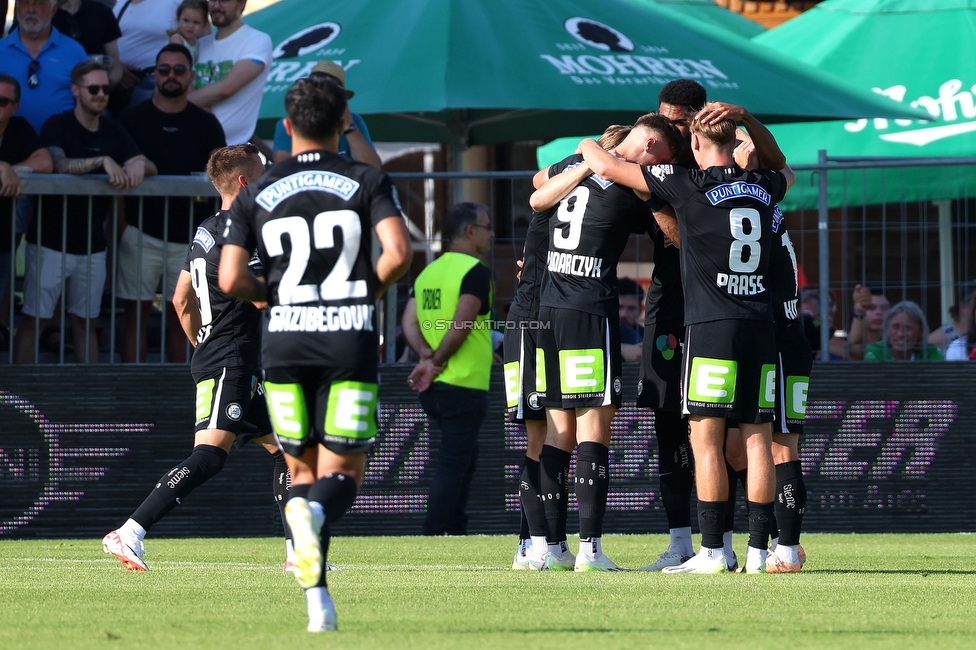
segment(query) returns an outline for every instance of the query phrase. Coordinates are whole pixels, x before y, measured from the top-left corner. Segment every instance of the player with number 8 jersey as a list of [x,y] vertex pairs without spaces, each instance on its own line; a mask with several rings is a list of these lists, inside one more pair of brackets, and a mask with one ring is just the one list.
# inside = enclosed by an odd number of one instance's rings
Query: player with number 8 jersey
[[[331,536],[330,527],[352,506],[365,472],[366,456],[377,434],[379,339],[374,300],[405,273],[410,261],[410,244],[392,181],[379,169],[339,155],[336,150],[347,105],[344,88],[326,77],[300,78],[287,92],[285,128],[292,137],[292,157],[277,165],[238,197],[225,224],[219,280],[222,289],[244,299],[268,302],[262,348],[265,388],[274,429],[286,453],[293,484],[285,513],[294,538],[296,579],[306,591],[310,632],[336,630],[336,609],[326,587],[325,565]],[[246,259],[256,247],[266,275],[266,283],[248,272]],[[372,231],[383,248],[374,265]]]

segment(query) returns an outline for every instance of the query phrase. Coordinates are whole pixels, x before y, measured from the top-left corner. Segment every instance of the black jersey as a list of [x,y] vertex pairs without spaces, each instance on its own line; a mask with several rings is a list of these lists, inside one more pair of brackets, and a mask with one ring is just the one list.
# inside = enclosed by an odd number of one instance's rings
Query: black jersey
[[279,164],[239,194],[230,212],[223,235],[224,243],[257,250],[266,273],[269,308],[265,321],[262,354],[262,367],[301,366],[323,366],[349,368],[378,363],[378,341],[374,296],[376,280],[372,262],[372,230],[379,221],[401,214],[392,180],[380,169],[322,150],[303,153]]
[[526,234],[525,243],[523,251],[523,265],[514,301],[509,309],[509,313],[527,318],[536,318],[538,314],[543,274],[545,273],[546,257],[549,239],[549,219],[553,211],[551,210],[541,214],[533,212]]
[[654,245],[653,254],[653,266],[651,282],[647,292],[645,303],[645,326],[652,325],[658,321],[684,320],[684,305],[681,281],[679,249],[654,221],[648,231]]
[[774,321],[795,321],[798,317],[799,288],[798,283],[798,264],[795,250],[784,221],[784,216],[779,207],[774,207],[772,230],[774,234],[771,257],[768,272],[768,282],[766,283],[771,295]]
[[[259,368],[260,354],[261,313],[252,303],[234,298],[220,290],[218,282],[221,248],[217,240],[226,220],[226,215],[219,212],[203,221],[196,231],[183,267],[190,275],[201,319],[201,324],[191,362],[191,371],[194,375],[203,374],[225,367],[242,367],[254,369]],[[249,265],[256,275],[264,275],[259,261],[254,254]]]
[[[629,188],[613,183],[593,174],[587,178],[559,203],[550,217],[546,272],[543,278],[541,305],[576,310],[601,316],[618,315],[618,306],[616,266],[631,232],[646,232],[653,218],[651,211]],[[581,163],[583,157],[576,155],[563,160],[564,169],[569,169]]]
[[651,192],[672,205],[676,212],[681,239],[680,256],[685,305],[685,325],[727,319],[771,320],[771,297],[766,285],[773,241],[772,223],[774,205],[783,199],[786,189],[785,177],[781,173],[770,170],[747,171],[735,166],[693,170],[666,164],[643,168],[645,179]]

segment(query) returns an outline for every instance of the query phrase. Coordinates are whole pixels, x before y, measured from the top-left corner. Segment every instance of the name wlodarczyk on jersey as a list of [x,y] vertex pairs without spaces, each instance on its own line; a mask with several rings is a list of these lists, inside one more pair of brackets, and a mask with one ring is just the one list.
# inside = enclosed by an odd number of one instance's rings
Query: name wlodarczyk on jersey
[[774,204],[782,199],[786,189],[785,177],[781,173],[770,170],[747,171],[737,167],[714,167],[704,170],[692,170],[668,164],[642,168],[649,190],[657,197],[671,204],[676,211],[681,238],[680,260],[685,302],[685,325],[725,319],[772,320],[771,296],[766,287],[774,241],[773,216]]
[[385,218],[400,217],[400,207],[392,181],[382,170],[333,153],[321,150],[304,153],[282,162],[240,194],[230,212],[224,234],[225,243],[256,248],[266,271],[269,307],[264,322],[262,363],[266,368],[288,365],[352,367],[378,362],[378,339],[374,297],[376,282],[372,262],[372,229]]
[[[546,259],[547,274],[543,277],[541,305],[575,310],[602,316],[616,316],[618,311],[616,265],[632,232],[646,232],[653,218],[649,208],[629,189],[591,174],[560,202],[549,220],[549,247]],[[582,156],[574,155],[550,168],[550,176],[575,167],[582,162]]]
[[[195,232],[183,269],[189,273],[201,319],[201,327],[197,334],[197,342],[191,360],[191,372],[195,375],[208,373],[224,367],[259,368],[262,313],[251,303],[234,298],[220,290],[218,280],[221,248],[217,243],[218,233],[223,229],[226,218],[225,214],[218,212],[202,222]],[[263,271],[259,259],[254,254],[249,265],[254,275],[263,276]]]

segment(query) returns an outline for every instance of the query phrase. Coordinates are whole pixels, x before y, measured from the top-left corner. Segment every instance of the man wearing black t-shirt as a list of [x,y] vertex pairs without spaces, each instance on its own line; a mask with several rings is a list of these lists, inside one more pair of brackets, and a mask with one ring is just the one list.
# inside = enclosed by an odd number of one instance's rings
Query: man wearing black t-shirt
[[[546,274],[543,279],[539,319],[552,327],[540,331],[539,344],[545,359],[547,391],[543,397],[549,423],[546,442],[540,455],[540,482],[551,536],[547,564],[550,569],[569,569],[571,555],[566,547],[566,479],[572,448],[580,443],[575,475],[576,494],[580,505],[580,553],[572,564],[576,571],[620,570],[602,551],[602,524],[609,487],[610,422],[621,401],[621,363],[619,339],[616,264],[631,232],[645,232],[653,215],[634,191],[592,173],[560,202],[551,220]],[[621,157],[651,164],[671,159],[682,144],[680,135],[666,118],[654,114],[641,117],[615,150]],[[571,157],[559,164],[566,168],[582,164],[581,156]]]
[[[146,335],[152,302],[161,283],[167,307],[167,355],[170,362],[185,361],[185,346],[181,329],[170,302],[190,238],[191,228],[212,208],[210,199],[144,197],[141,215],[138,197],[125,199],[125,225],[120,224],[120,229],[117,295],[124,300],[124,324],[121,352],[123,362],[145,361],[147,346]],[[193,80],[192,60],[189,51],[182,45],[168,44],[158,52],[154,74],[157,86],[152,98],[129,109],[119,119],[143,153],[155,164],[161,175],[184,175],[205,171],[210,154],[226,144],[222,127],[212,114],[187,101],[187,95]]]
[[[285,511],[295,544],[295,576],[307,593],[309,632],[336,630],[335,606],[327,590],[324,567],[331,537],[330,526],[351,507],[364,474],[367,453],[375,440],[379,359],[374,300],[408,270],[411,248],[392,180],[379,169],[336,154],[346,102],[344,89],[328,79],[298,80],[285,95],[286,127],[293,139],[293,156],[275,167],[237,197],[224,228],[219,280],[221,289],[242,299],[270,303],[261,345],[266,393],[273,426],[286,453],[293,484]],[[267,278],[261,281],[248,271],[248,260],[256,247]],[[383,249],[374,265],[371,260],[374,230]]]
[[[51,318],[61,293],[63,263],[67,285],[64,307],[70,316],[77,362],[98,362],[98,341],[92,329],[92,322],[99,314],[106,273],[103,221],[110,213],[112,198],[108,196],[68,196],[66,225],[63,218],[64,204],[58,196],[40,202],[37,220],[26,232],[24,314],[15,338],[15,363],[28,363],[35,358],[34,342],[38,324]],[[104,115],[107,105],[109,88],[107,71],[98,62],[86,61],[75,66],[71,74],[72,92],[76,99],[75,109],[50,117],[41,130],[41,143],[49,149],[57,173],[84,174],[104,170],[115,189],[123,190],[138,185],[146,175],[155,175],[156,167],[143,156],[130,136],[117,122]],[[68,235],[62,240],[62,227]]]
[[[220,472],[232,447],[242,448],[250,440],[262,446],[275,458],[273,489],[284,522],[284,508],[288,487],[287,466],[273,435],[259,378],[261,311],[253,304],[232,298],[218,288],[218,274],[221,246],[216,242],[227,218],[218,211],[198,227],[177,284],[175,299],[185,334],[195,348],[190,368],[196,385],[196,420],[193,452],[159,479],[154,489],[122,527],[107,534],[102,540],[103,550],[116,556],[127,570],[146,571],[143,541],[149,529],[178,505],[196,488]],[[212,182],[221,194],[223,211],[229,209],[239,191],[261,176],[264,170],[255,146],[247,144],[218,150],[211,159],[208,171]],[[251,262],[256,274],[263,275],[256,257]]]
[[[48,150],[42,147],[37,133],[25,118],[13,115],[19,110],[21,90],[19,82],[8,75],[0,74],[0,304],[4,304],[4,298],[9,280],[12,275],[12,260],[16,242],[11,236],[16,200],[21,191],[21,181],[13,167],[29,167],[33,173],[51,173],[53,166]],[[0,323],[6,324],[7,309],[0,309]],[[1,347],[6,348],[5,330],[2,343]]]
[[[687,170],[669,164],[638,168],[649,191],[675,208],[680,232],[680,254],[685,302],[686,339],[683,410],[689,417],[695,462],[702,550],[682,565],[664,568],[667,573],[714,573],[727,570],[722,539],[728,484],[724,452],[726,418],[738,421],[745,441],[749,467],[748,491],[750,538],[745,572],[763,572],[773,509],[774,479],[771,439],[775,383],[775,353],[770,296],[764,284],[769,267],[773,208],[796,178],[770,133],[744,110],[720,104],[705,107],[691,124],[692,150],[701,170]],[[762,159],[781,171],[763,170],[748,172],[735,165],[732,154],[735,138],[735,122],[727,117],[741,119],[752,136]],[[634,167],[607,156],[594,144],[583,143],[586,159],[615,180],[639,186]]]

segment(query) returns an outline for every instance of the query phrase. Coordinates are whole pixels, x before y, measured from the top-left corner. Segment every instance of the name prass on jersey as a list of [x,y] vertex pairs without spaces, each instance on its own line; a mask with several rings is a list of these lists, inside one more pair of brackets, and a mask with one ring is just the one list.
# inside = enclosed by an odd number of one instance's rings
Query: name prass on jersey
[[740,296],[745,295],[757,295],[766,291],[766,288],[762,284],[764,276],[760,274],[754,275],[746,275],[719,273],[716,276],[716,285],[721,288],[724,288],[728,294]]

